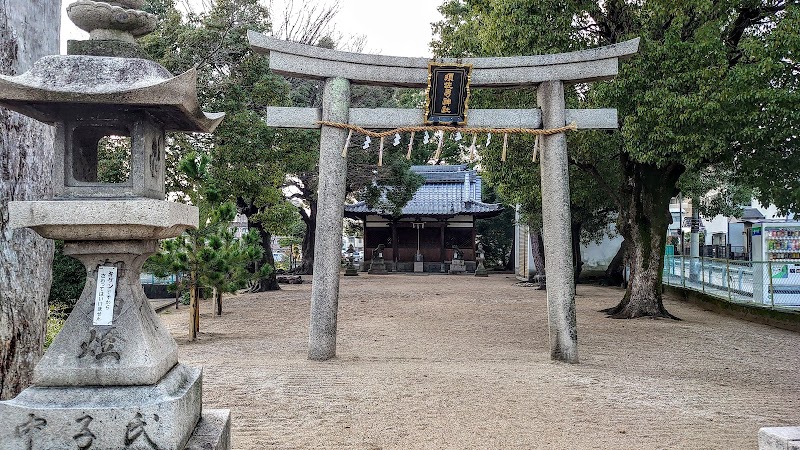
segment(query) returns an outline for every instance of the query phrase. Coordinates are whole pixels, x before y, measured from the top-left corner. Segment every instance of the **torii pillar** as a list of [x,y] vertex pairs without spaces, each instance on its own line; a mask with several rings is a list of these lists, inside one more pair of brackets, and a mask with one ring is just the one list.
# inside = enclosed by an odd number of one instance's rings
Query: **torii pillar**
[[[577,330],[572,243],[568,159],[568,154],[565,133],[559,133],[551,136],[541,136],[541,152],[540,160],[543,225],[543,237],[548,280],[547,289],[548,319],[551,359],[577,363]],[[542,113],[542,125],[544,129],[562,127],[566,120],[565,111],[564,86],[561,81],[549,81],[540,84],[537,90],[537,101]]]
[[[357,125],[366,128],[390,129],[424,124],[423,111],[415,109],[374,109],[350,108],[349,84],[425,88],[428,80],[428,59],[395,57],[344,52],[279,40],[252,31],[247,34],[254,51],[269,54],[271,71],[285,76],[325,80],[322,109],[269,107],[266,120],[268,126],[288,128],[320,128],[319,120]],[[638,52],[639,38],[617,44],[589,50],[558,54],[511,57],[459,59],[457,63],[473,65],[471,88],[537,87],[538,109],[521,109],[469,110],[469,127],[550,129],[563,127],[574,121],[579,129],[617,129],[618,123],[616,109],[570,110],[565,108],[564,85],[612,79],[618,74],[619,61]],[[571,241],[571,225],[567,146],[565,134],[541,136],[541,163],[544,239],[548,282],[547,296],[551,359],[573,363],[578,362],[574,280]],[[345,196],[346,160],[340,155],[348,132],[342,129],[322,126],[320,150],[318,208],[309,341],[309,359],[326,360],[336,356],[336,342],[342,219]],[[441,62],[457,62],[453,58]]]
[[[326,360],[335,356],[337,323],[339,280],[342,240],[342,225],[346,192],[347,161],[341,155],[347,136],[347,131],[330,127],[323,127],[321,133],[319,166],[317,223],[313,270],[312,295],[309,340],[309,360]],[[349,114],[350,94],[350,82],[343,78],[330,78],[325,82],[322,105],[322,120],[347,124]]]

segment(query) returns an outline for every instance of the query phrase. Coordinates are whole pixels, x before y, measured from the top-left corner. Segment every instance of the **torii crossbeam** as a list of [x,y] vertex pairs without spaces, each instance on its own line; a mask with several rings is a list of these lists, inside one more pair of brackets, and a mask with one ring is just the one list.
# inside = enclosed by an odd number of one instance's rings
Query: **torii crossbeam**
[[[309,342],[309,359],[326,361],[336,355],[336,341],[342,218],[345,199],[346,161],[340,154],[347,138],[347,130],[320,125],[319,121],[344,123],[369,128],[388,129],[421,125],[424,121],[423,110],[387,108],[373,109],[350,108],[350,84],[424,88],[428,81],[428,59],[384,56],[345,52],[279,40],[251,31],[247,35],[254,51],[269,54],[270,69],[279,75],[325,80],[322,109],[268,107],[266,121],[268,126],[288,128],[321,128],[317,222]],[[578,129],[617,129],[617,109],[565,109],[564,85],[612,79],[618,74],[619,61],[638,52],[639,38],[613,45],[569,53],[529,56],[486,58],[440,59],[436,61],[473,65],[470,87],[483,88],[534,86],[537,90],[538,109],[469,109],[469,127],[552,129],[574,122]],[[543,210],[543,236],[547,266],[547,294],[551,359],[574,363],[578,361],[572,254],[568,159],[565,134],[541,136],[541,170]]]

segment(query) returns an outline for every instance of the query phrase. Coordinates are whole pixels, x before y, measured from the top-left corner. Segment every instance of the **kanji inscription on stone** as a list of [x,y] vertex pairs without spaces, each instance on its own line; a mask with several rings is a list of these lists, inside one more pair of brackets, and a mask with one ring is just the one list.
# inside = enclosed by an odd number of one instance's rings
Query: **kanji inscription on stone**
[[117,268],[110,266],[100,266],[98,269],[96,294],[93,321],[93,325],[112,325],[113,319],[115,297],[117,280]]
[[455,124],[462,125],[466,123],[468,104],[470,92],[469,84],[472,69],[472,65],[446,64],[440,64],[431,62],[429,66],[429,83],[427,93],[426,124]]

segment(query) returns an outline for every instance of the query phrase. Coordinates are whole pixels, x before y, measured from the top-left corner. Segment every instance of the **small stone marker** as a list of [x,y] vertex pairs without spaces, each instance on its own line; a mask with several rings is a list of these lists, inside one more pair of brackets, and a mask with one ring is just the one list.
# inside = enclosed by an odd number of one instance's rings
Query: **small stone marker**
[[460,274],[466,272],[466,267],[465,262],[463,258],[463,252],[459,249],[457,245],[453,245],[453,257],[450,265],[449,274]]
[[383,256],[384,244],[379,244],[378,247],[373,250],[372,261],[368,273],[371,274],[384,275],[388,274]]
[[758,450],[794,450],[800,448],[800,427],[764,427],[759,430],[758,435]]
[[423,256],[418,250],[415,256],[414,268],[414,272],[417,273],[423,273],[424,271],[424,267]]
[[484,265],[485,258],[485,254],[482,243],[478,243],[477,249],[476,262],[477,262],[475,274],[476,277],[488,277],[488,273]]
[[112,325],[116,291],[117,273],[117,267],[111,266],[100,266],[98,269],[93,326],[103,326]]

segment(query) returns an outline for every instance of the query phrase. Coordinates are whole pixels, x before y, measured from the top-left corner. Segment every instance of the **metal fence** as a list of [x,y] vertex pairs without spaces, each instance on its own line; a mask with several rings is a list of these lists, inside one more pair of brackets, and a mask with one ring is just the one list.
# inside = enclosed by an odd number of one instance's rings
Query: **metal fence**
[[674,255],[665,255],[663,278],[664,284],[702,292],[735,303],[744,303],[756,306],[774,309],[800,309],[800,260],[760,261],[746,261]]
[[168,277],[164,278],[155,277],[153,274],[145,273],[140,273],[140,280],[141,284],[160,285],[167,285],[175,283],[175,274]]

